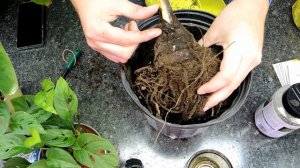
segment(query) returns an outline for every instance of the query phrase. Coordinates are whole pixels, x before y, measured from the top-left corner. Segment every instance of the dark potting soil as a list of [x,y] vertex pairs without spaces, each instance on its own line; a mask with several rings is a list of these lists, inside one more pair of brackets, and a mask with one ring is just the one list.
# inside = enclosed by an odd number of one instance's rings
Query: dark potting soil
[[[152,64],[155,56],[154,52],[154,48],[157,38],[145,43],[142,43],[136,52],[135,56],[127,63],[130,65],[127,73],[127,77],[131,86],[135,83],[137,75],[133,72],[142,67]],[[230,108],[238,93],[236,90],[232,95],[223,102],[219,109],[218,113],[215,111],[209,110],[200,116],[189,118],[188,120],[184,120],[181,113],[169,113],[167,118],[167,122],[185,125],[186,124],[192,124],[203,123],[213,119],[217,118],[225,111]],[[133,91],[137,94],[141,102],[155,116],[164,120],[165,114],[160,115],[162,116],[157,116],[156,113],[155,107],[151,106],[144,98],[141,93],[136,87],[132,87]],[[205,32],[205,30],[199,28],[194,26],[185,26],[189,32],[191,32],[196,40],[198,41],[202,36]],[[215,46],[211,48],[215,53],[219,53],[222,49]],[[220,54],[219,57],[220,61],[222,58],[222,54]]]

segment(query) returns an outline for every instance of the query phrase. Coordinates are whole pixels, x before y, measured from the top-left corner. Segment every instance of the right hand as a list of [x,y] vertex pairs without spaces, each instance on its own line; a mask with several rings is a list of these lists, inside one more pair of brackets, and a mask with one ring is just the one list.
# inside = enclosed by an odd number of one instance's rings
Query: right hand
[[220,66],[219,72],[209,81],[198,89],[198,94],[211,94],[203,110],[205,111],[221,102],[231,95],[233,91],[237,88],[246,77],[249,72],[258,65],[261,61],[264,37],[264,26],[269,4],[268,0],[234,0],[227,6],[223,10],[220,15],[216,18],[211,26],[204,36],[199,42],[200,45],[207,47],[214,45],[218,45],[223,47],[224,51],[223,59]]
[[71,0],[80,18],[83,29],[88,45],[95,50],[99,52],[109,59],[117,63],[126,63],[133,53],[137,47],[139,43],[143,42],[148,41],[160,35],[162,31],[157,28],[153,28],[142,31],[139,30],[137,25],[135,21],[132,21],[126,24],[123,29],[116,27],[112,26],[110,22],[114,21],[120,16],[125,16],[131,19],[145,19],[150,17],[158,11],[159,7],[158,5],[155,5],[147,7],[143,7],[135,4],[126,0]]

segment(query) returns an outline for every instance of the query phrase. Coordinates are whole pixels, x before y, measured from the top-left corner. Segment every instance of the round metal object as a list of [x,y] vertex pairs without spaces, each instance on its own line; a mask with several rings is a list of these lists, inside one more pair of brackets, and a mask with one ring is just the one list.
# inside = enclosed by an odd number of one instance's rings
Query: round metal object
[[232,168],[232,166],[230,162],[224,155],[217,151],[213,150],[202,150],[204,151],[200,151],[193,155],[189,161],[188,162],[186,168]]

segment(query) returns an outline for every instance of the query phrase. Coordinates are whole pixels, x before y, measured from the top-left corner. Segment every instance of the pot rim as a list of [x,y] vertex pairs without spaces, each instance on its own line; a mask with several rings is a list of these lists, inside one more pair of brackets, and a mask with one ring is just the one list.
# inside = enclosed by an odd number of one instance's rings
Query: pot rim
[[[101,136],[100,133],[91,126],[87,124],[83,123],[80,123],[80,125],[87,127],[93,131],[94,131],[96,135]],[[77,122],[73,122],[74,125],[79,123]]]

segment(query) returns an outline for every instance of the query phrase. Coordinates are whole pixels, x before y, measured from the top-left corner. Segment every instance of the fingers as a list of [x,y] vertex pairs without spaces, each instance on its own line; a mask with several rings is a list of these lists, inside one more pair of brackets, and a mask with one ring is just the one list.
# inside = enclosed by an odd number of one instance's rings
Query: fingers
[[213,40],[214,41],[211,37],[210,39],[208,35],[204,35],[198,42],[199,45],[205,47],[209,47],[213,45],[214,44]]
[[237,89],[242,82],[252,69],[257,66],[260,62],[261,54],[260,52],[247,54],[249,53],[245,52],[245,53],[241,52],[235,53],[237,45],[231,49],[227,48],[229,52],[224,52],[224,59],[222,63],[220,72],[213,78],[207,83],[202,86],[198,89],[198,93],[201,94],[208,93],[212,93],[208,99],[203,110],[205,111],[211,108],[231,95],[234,90]]
[[157,37],[162,33],[161,29],[155,28],[148,29],[143,31],[137,30],[139,29],[129,30],[127,31],[117,27],[112,26],[108,23],[106,22],[102,22],[98,27],[102,28],[96,32],[98,33],[94,34],[90,34],[90,38],[96,38],[96,40],[109,43],[125,46],[129,46],[143,42],[145,42]]
[[111,0],[107,1],[101,0],[90,0],[86,2],[81,0],[73,0],[72,3],[75,7],[78,13],[87,42],[90,47],[106,56],[115,62],[126,62],[130,57],[133,52],[136,48],[139,43],[148,41],[154,38],[159,36],[162,32],[159,28],[153,28],[142,31],[139,30],[135,22],[132,22],[127,25],[124,30],[120,28],[113,26],[109,23],[115,20],[120,16],[126,16],[133,19],[145,19],[153,15],[158,11],[159,7],[158,5],[155,5],[147,7],[143,7],[135,4],[127,0]]
[[238,87],[247,75],[251,70],[253,68],[247,67],[243,70],[240,70],[235,76],[235,78],[233,78],[232,82],[228,84],[216,91],[211,95],[209,97],[207,101],[203,110],[206,111],[211,108],[215,106],[222,101],[223,101],[232,94],[233,91],[238,88]]
[[138,46],[138,43],[137,45],[133,45],[128,47],[124,47],[112,44],[106,43],[98,43],[97,47],[101,53],[103,52],[112,54],[121,58],[124,58],[118,61],[122,62],[120,63],[125,63],[131,56],[135,50]]
[[236,53],[236,46],[234,46],[227,48],[224,52],[224,57],[221,63],[220,70],[210,81],[200,87],[197,91],[198,94],[204,94],[214,92],[222,88],[231,83],[234,78],[237,74],[238,69],[240,65],[241,59],[241,57],[235,56],[240,54],[238,53]]
[[120,15],[123,15],[132,19],[144,19],[148,18],[152,16],[158,11],[159,7],[158,5],[154,5],[147,7],[143,7],[126,0],[120,0],[118,5],[122,7],[118,8],[115,9],[118,10]]
[[[89,42],[90,46],[95,50],[101,53],[109,59],[117,63],[126,63],[138,46],[138,44],[136,44],[129,46],[121,46],[109,43],[101,42]],[[138,28],[137,24],[133,21],[125,25],[124,28],[125,31],[134,31],[138,30]]]
[[218,39],[220,36],[220,34],[219,29],[215,29],[214,22],[211,27],[209,29],[199,41],[198,40],[199,45],[203,46],[204,47],[209,47],[215,44],[217,45],[218,43]]

